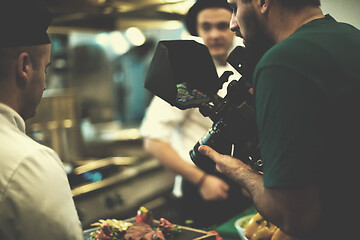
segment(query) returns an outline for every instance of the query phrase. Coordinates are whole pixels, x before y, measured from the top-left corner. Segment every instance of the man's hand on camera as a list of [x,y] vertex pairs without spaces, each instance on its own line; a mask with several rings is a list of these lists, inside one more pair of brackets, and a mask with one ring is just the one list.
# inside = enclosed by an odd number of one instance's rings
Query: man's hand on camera
[[219,153],[210,147],[205,145],[201,145],[198,149],[200,153],[207,156],[213,160],[216,164],[216,167],[217,171],[230,177],[237,173],[237,172],[242,170],[245,169],[250,169],[250,166],[249,166],[238,159],[235,158],[228,155],[224,155]]

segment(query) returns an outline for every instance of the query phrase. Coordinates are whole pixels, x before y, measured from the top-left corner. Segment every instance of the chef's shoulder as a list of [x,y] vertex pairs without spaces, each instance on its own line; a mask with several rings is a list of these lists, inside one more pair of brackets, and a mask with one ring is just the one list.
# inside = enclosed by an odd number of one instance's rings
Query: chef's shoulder
[[[29,137],[19,131],[7,132],[7,140],[0,148],[4,157],[0,162],[0,212],[7,218],[0,218],[0,224],[3,229],[13,229],[14,227],[21,226],[22,231],[18,231],[19,239],[47,239],[47,236],[52,236],[52,239],[81,239],[81,226],[75,208],[69,184],[59,156],[51,149],[34,141]],[[17,223],[16,226],[7,223]]]
[[7,156],[20,164],[21,161],[31,158],[34,158],[40,160],[46,158],[48,163],[50,160],[56,164],[61,164],[61,161],[57,153],[52,149],[33,140],[33,139],[19,131],[14,131],[7,134],[6,135],[7,140],[3,146],[3,151]]

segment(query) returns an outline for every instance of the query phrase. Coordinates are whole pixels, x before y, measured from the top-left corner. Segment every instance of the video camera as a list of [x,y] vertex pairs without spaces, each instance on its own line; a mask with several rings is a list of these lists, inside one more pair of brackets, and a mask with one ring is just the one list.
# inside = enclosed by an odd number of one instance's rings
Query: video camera
[[222,154],[232,155],[250,165],[254,170],[262,171],[262,164],[259,148],[258,135],[253,106],[253,89],[250,82],[254,68],[258,58],[254,55],[249,53],[245,48],[238,46],[230,53],[227,62],[243,76],[238,80],[234,80],[227,86],[227,95],[223,98],[217,95],[218,91],[234,72],[225,71],[219,79],[213,60],[206,46],[191,40],[174,40],[172,41],[160,41],[157,46],[145,80],[145,87],[150,91],[170,104],[182,110],[197,107],[203,116],[210,118],[214,124],[208,131],[196,144],[189,154],[193,162],[200,168],[209,173],[215,172],[215,163],[209,158],[199,153],[197,148],[201,145],[207,145]]

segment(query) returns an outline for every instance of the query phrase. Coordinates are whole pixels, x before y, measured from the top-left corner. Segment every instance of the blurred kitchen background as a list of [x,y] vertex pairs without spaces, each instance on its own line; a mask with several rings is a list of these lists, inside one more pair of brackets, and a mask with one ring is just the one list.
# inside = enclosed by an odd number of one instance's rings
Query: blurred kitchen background
[[[171,204],[171,192],[174,178],[174,174],[163,168],[159,162],[146,154],[142,149],[142,141],[138,128],[152,95],[143,87],[145,75],[158,40],[191,39],[182,23],[184,15],[195,1],[191,0],[44,0],[55,15],[49,30],[52,42],[52,59],[51,68],[47,74],[47,89],[37,112],[37,116],[27,122],[27,133],[37,141],[51,147],[61,156],[67,171],[75,202],[84,228],[101,218],[125,218],[134,216],[138,207],[144,205],[153,210],[156,217],[164,216],[170,219],[177,217]],[[329,12],[340,21],[346,21],[360,28],[360,5],[358,0],[321,0],[325,14]],[[239,38],[235,44],[241,44]]]

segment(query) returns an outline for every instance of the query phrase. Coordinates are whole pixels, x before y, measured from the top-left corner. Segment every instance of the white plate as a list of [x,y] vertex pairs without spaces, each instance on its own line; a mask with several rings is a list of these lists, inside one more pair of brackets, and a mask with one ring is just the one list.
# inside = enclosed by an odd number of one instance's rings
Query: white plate
[[242,217],[235,221],[234,225],[238,232],[241,239],[242,240],[249,240],[249,239],[245,237],[245,228],[241,227],[242,226],[244,222],[249,222],[249,220],[256,214],[253,214],[249,215]]

